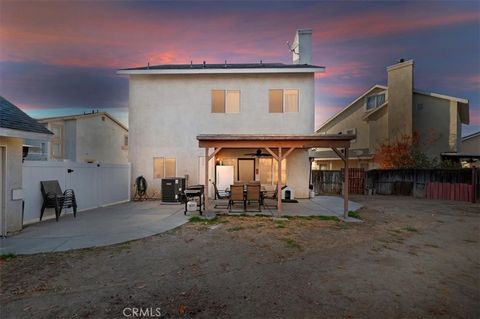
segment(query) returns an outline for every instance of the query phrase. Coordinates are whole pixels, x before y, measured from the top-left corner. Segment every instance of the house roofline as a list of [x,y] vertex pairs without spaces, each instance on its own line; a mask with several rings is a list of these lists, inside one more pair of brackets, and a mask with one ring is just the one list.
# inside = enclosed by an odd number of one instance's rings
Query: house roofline
[[458,102],[458,103],[469,104],[469,100],[450,96],[436,93],[432,92],[423,91],[415,89],[414,88],[413,92],[418,94],[431,96],[434,97],[438,98],[445,99]]
[[[436,93],[418,90],[414,88],[413,93],[418,94],[425,95],[438,98],[457,102],[464,105],[463,109],[465,109],[461,112],[461,119],[462,123],[467,124],[469,123],[468,106],[469,108],[469,100]],[[331,117],[326,121],[320,125],[320,126],[316,131],[318,134],[318,131],[328,124],[347,110],[357,102],[363,98],[375,88],[380,88],[388,91],[388,86],[385,86],[376,84],[348,105],[343,109]],[[369,113],[364,115],[363,119],[367,118],[378,110],[389,104],[388,103],[388,99],[383,105]]]
[[160,74],[171,75],[194,74],[261,74],[304,73],[321,73],[325,72],[325,67],[293,67],[271,68],[265,67],[267,68],[252,68],[222,69],[143,69],[139,70],[131,69],[125,69],[117,70],[117,75],[145,75]]
[[340,111],[335,114],[323,123],[320,126],[316,131],[318,133],[325,126],[331,122],[336,118],[346,111],[352,106],[372,91],[377,88],[385,90],[388,88],[385,86],[376,84],[366,91],[361,95]]
[[115,118],[107,112],[96,112],[98,113],[79,114],[60,116],[43,118],[39,118],[36,120],[40,123],[46,123],[59,120],[70,120],[82,118],[98,116],[100,115],[105,116],[109,118],[118,125],[122,128],[128,132],[128,128]]
[[28,139],[42,140],[49,141],[50,139],[53,135],[53,133],[41,133],[22,130],[12,129],[8,128],[0,127],[0,136],[17,138]]
[[462,141],[466,141],[467,140],[475,137],[480,136],[480,131],[476,132],[475,132],[466,136],[462,137]]

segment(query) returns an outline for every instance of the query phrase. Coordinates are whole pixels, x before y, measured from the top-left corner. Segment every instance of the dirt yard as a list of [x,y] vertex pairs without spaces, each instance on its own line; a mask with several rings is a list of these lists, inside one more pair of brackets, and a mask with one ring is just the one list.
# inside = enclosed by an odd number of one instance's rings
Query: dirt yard
[[1,259],[0,318],[125,318],[124,313],[131,318],[133,308],[140,308],[153,317],[160,315],[165,318],[189,317],[206,318],[480,318],[480,204],[444,202],[385,196],[381,197],[358,197],[353,199],[367,206],[358,212],[365,223],[349,224],[332,220],[297,218],[281,221],[266,217],[221,217],[212,222],[192,222],[167,233],[119,245],[60,253],[5,258]]

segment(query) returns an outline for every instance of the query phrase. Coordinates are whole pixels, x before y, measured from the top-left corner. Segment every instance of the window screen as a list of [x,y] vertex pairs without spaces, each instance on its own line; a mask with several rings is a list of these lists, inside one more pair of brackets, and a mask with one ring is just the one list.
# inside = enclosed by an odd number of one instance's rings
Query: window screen
[[163,157],[155,157],[154,160],[154,178],[164,178],[164,167],[165,161]]
[[273,89],[269,90],[269,112],[272,113],[282,113],[283,111],[283,90],[281,89]]
[[228,90],[230,91],[226,91],[226,101],[225,112],[228,113],[239,113],[240,111],[240,91],[236,90]]
[[211,101],[212,107],[212,113],[224,113],[225,111],[225,91],[223,90],[212,90],[211,99],[213,100]]
[[285,104],[284,112],[298,112],[298,90],[294,89],[286,89],[288,90],[284,90],[284,94]]
[[175,177],[176,175],[176,159],[174,158],[165,158],[165,177]]

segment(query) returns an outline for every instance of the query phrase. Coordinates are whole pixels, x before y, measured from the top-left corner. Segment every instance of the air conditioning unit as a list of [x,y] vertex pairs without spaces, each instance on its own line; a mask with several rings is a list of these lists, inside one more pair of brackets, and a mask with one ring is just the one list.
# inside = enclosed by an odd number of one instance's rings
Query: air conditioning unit
[[165,202],[181,202],[182,200],[182,194],[185,188],[185,178],[165,178],[163,179],[162,180],[162,201]]

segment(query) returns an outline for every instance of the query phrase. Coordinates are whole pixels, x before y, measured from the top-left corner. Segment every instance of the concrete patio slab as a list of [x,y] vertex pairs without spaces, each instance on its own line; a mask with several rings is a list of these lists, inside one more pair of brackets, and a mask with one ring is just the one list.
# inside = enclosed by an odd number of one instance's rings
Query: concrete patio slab
[[[338,196],[317,196],[311,199],[299,199],[297,203],[283,203],[283,211],[282,216],[332,216],[343,217],[343,204],[344,206],[343,198]],[[248,215],[269,215],[276,216],[276,209],[268,208],[273,206],[277,203],[273,201],[266,201],[267,208],[262,208],[262,212],[248,212],[232,211],[232,214],[246,213]],[[352,201],[349,201],[349,210],[354,211],[361,209],[362,205]],[[226,212],[226,209],[214,209],[214,211],[221,212]],[[256,208],[252,206],[254,208],[246,208],[252,210]]]
[[146,237],[164,232],[186,223],[189,219],[183,215],[183,205],[165,205],[157,201],[147,201],[145,202],[131,202],[79,212],[76,219],[71,214],[61,217],[59,221],[50,220],[28,226],[21,232],[7,238],[0,239],[0,254],[12,253],[17,254],[28,254],[63,251],[75,249],[109,245]]
[[[190,216],[197,215],[197,211],[183,216],[184,205],[163,204],[158,201],[146,201],[144,202],[129,202],[77,213],[77,219],[70,214],[60,218],[58,223],[54,219],[27,226],[23,231],[7,238],[0,239],[0,254],[12,253],[17,254],[29,254],[64,251],[76,249],[110,245],[155,235],[177,227],[187,222]],[[340,218],[343,216],[343,198],[336,196],[318,196],[312,199],[300,200],[296,203],[284,203],[284,209],[283,216],[336,216]],[[276,210],[266,208],[259,214],[275,216]],[[358,210],[362,205],[351,201],[349,203],[350,210]],[[212,207],[211,211],[222,212],[227,211],[223,209],[213,209],[214,203],[211,203]],[[254,215],[258,213],[247,212],[248,215]]]

